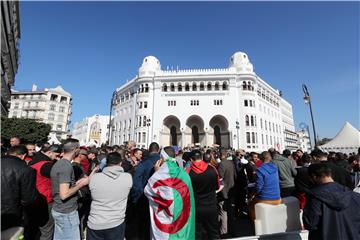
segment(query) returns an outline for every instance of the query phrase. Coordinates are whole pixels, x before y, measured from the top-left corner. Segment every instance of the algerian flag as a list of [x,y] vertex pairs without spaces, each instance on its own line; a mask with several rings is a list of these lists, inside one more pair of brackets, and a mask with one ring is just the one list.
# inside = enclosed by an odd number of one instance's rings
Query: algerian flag
[[170,158],[169,160],[165,161],[159,170],[155,172],[149,180],[144,190],[145,194],[149,200],[152,232],[152,239],[162,240],[169,239],[195,239],[195,204],[191,180],[188,174],[176,164],[175,160]]

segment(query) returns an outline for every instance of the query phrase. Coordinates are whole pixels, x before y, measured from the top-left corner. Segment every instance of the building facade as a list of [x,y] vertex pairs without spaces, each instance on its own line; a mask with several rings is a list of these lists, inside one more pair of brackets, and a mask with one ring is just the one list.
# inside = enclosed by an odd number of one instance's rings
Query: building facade
[[11,103],[9,111],[9,117],[18,118],[27,118],[34,119],[38,121],[50,124],[52,128],[50,134],[55,134],[58,139],[66,139],[68,134],[68,126],[70,122],[72,101],[71,94],[65,91],[60,85],[55,88],[51,88],[42,90],[38,90],[36,85],[33,86],[31,91],[12,91],[11,99]]
[[311,151],[311,141],[309,135],[309,133],[303,129],[298,131],[297,130],[298,144],[299,148],[304,152],[310,153]]
[[108,141],[108,132],[109,116],[95,115],[94,116],[88,117],[87,117],[80,122],[74,123],[73,126],[72,133],[72,137],[77,139],[79,140],[81,145],[90,145],[95,144],[96,146],[100,146]]
[[298,136],[295,130],[294,122],[293,117],[293,113],[291,104],[286,101],[286,100],[282,98],[280,102],[281,113],[281,117],[283,126],[284,142],[284,148],[293,151],[297,150],[299,148],[298,143]]
[[223,147],[241,148],[250,151],[260,151],[273,147],[281,150],[285,148],[285,132],[289,124],[293,126],[292,111],[291,105],[282,98],[281,94],[262,79],[254,72],[253,66],[245,53],[238,52],[231,56],[228,68],[218,69],[163,70],[158,59],[152,56],[145,57],[137,76],[116,90],[113,96],[113,107],[114,117],[112,121],[111,144],[121,144],[130,140],[135,140],[139,146],[146,147],[152,141],[159,142],[161,146],[176,145],[183,147],[195,145],[208,146],[219,145]]
[[10,105],[11,90],[11,86],[13,86],[15,81],[15,76],[18,70],[19,56],[20,25],[20,20],[19,16],[20,12],[19,7],[19,1],[1,1],[1,116],[8,116],[8,109]]

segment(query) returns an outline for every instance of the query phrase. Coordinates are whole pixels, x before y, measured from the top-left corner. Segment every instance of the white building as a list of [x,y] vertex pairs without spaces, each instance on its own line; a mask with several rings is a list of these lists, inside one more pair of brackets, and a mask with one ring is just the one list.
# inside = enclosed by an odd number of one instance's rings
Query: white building
[[68,132],[68,125],[70,122],[72,99],[71,94],[65,91],[60,85],[55,88],[51,88],[42,90],[38,90],[36,85],[33,86],[31,91],[18,91],[12,90],[11,101],[9,112],[9,117],[20,118],[28,118],[37,120],[51,125],[52,129],[50,135],[54,134],[59,139],[66,139]]
[[311,151],[311,144],[310,140],[309,133],[303,129],[304,130],[297,131],[298,143],[299,148],[304,152],[310,153]]
[[296,132],[295,129],[293,117],[293,113],[291,104],[286,101],[286,100],[282,98],[280,102],[281,113],[283,126],[284,142],[284,148],[293,151],[297,150],[299,148],[298,143],[298,137]]
[[95,144],[96,146],[100,146],[101,144],[105,144],[108,139],[108,132],[109,116],[95,115],[94,116],[88,117],[87,117],[80,122],[74,123],[73,126],[72,133],[72,137],[79,140],[81,145],[90,145]]
[[281,93],[273,88],[263,80],[254,72],[253,67],[245,53],[237,52],[231,57],[228,68],[216,69],[162,70],[159,60],[152,56],[145,57],[137,76],[116,90],[113,99],[113,107],[114,117],[112,123],[111,144],[119,144],[134,139],[140,146],[144,147],[154,140],[163,146],[169,145],[188,146],[194,145],[209,146],[216,144],[226,147],[242,148],[248,151],[261,151],[273,147],[282,150],[287,146],[285,139],[285,130],[289,129],[293,131],[293,118],[291,105],[282,98]]

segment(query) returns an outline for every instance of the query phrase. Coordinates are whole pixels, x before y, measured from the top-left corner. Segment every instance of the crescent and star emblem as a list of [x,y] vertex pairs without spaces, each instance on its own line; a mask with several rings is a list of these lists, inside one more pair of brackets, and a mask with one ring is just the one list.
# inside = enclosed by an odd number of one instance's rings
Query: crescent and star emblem
[[173,204],[174,200],[165,199],[160,195],[160,191],[157,190],[156,194],[153,198],[154,202],[158,205],[157,213],[153,212],[154,221],[158,229],[164,232],[171,234],[175,233],[182,229],[182,228],[187,222],[190,215],[190,195],[189,190],[187,186],[181,179],[177,178],[168,178],[164,180],[159,180],[154,183],[152,187],[154,189],[163,186],[172,188],[176,190],[180,194],[183,204],[183,208],[180,214],[174,222],[167,224],[163,223],[157,218],[157,214],[163,210],[168,216],[173,217],[173,215],[170,211],[169,207]]

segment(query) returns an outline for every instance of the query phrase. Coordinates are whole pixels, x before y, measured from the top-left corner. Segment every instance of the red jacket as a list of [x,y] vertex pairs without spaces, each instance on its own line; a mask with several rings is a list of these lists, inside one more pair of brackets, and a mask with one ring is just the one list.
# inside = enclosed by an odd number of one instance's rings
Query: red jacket
[[30,166],[36,170],[36,187],[39,192],[46,197],[48,203],[54,202],[53,201],[52,192],[52,188],[51,179],[46,177],[42,176],[40,172],[41,167],[46,163],[48,163],[48,161],[44,160],[45,161],[41,161]]

